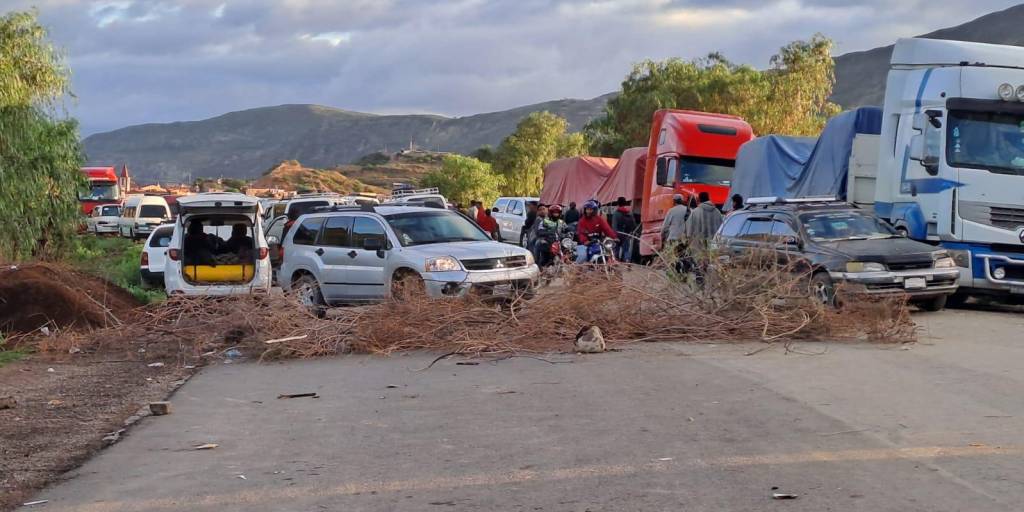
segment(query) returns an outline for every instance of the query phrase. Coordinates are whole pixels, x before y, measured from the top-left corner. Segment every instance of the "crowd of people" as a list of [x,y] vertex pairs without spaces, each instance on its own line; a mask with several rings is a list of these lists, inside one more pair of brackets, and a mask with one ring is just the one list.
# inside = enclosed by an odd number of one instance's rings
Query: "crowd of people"
[[[575,262],[586,262],[587,248],[592,241],[611,239],[616,241],[615,258],[619,261],[639,263],[642,224],[638,210],[624,197],[620,197],[612,204],[613,210],[602,215],[600,202],[591,198],[580,207],[572,201],[567,208],[556,204],[549,205],[534,201],[527,202],[521,238],[526,248],[532,251],[538,264],[543,267],[549,265],[556,256],[551,249],[555,242],[571,236],[577,242]],[[693,255],[704,250],[723,222],[724,215],[711,200],[708,192],[701,192],[687,202],[683,195],[677,193],[673,198],[673,205],[664,218],[660,234],[663,248],[672,248],[677,256],[677,266],[684,271],[701,275],[701,269],[695,267]],[[497,240],[501,240],[501,234],[496,221],[481,201],[473,200],[467,210],[459,209]],[[731,198],[732,211],[743,209],[743,198],[737,194]]]

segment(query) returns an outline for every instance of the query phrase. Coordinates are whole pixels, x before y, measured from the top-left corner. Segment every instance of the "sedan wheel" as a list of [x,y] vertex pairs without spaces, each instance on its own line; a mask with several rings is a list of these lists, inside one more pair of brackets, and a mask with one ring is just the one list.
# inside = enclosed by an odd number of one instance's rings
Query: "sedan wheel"
[[811,292],[818,301],[825,305],[835,307],[837,304],[834,285],[829,275],[823,272],[819,272],[812,277],[811,282]]

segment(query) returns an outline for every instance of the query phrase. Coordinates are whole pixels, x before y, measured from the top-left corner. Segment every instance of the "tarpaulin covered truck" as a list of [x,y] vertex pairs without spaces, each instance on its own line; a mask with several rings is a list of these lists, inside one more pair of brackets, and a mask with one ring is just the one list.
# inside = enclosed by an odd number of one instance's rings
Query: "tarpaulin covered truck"
[[[742,149],[734,189],[742,194],[793,197],[815,195],[845,195],[848,201],[873,206],[875,213],[912,238],[947,248],[960,269],[960,292],[950,300],[959,301],[970,295],[1024,296],[1024,47],[912,38],[897,41],[892,55],[878,137],[855,130],[833,130],[841,136],[819,139],[803,166],[768,164],[768,157],[781,162],[806,150],[806,142],[784,139],[771,150],[772,140],[760,140]],[[809,165],[819,148],[835,157],[831,165]],[[766,184],[759,176],[754,187],[751,180],[766,169],[773,172],[775,182]],[[846,186],[833,186],[844,178]]]
[[[881,130],[881,109],[874,107],[864,107],[842,113],[829,120],[819,138],[772,135],[760,137],[744,144],[737,155],[735,172],[729,194],[739,194],[745,198],[760,197],[791,198],[817,196],[828,196],[867,206],[874,202],[879,134]],[[726,211],[731,207],[731,203],[726,205]]]

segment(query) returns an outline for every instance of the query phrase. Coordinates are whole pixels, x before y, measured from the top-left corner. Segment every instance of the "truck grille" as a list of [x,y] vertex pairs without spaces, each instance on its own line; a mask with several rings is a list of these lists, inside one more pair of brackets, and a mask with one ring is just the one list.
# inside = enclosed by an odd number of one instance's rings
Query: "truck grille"
[[524,267],[528,264],[525,256],[511,256],[509,257],[478,259],[469,259],[461,260],[461,262],[466,269],[470,271],[491,270],[503,268],[515,268]]
[[959,211],[962,219],[1012,231],[1024,226],[1024,208],[1019,208],[1009,205],[968,201],[961,201]]

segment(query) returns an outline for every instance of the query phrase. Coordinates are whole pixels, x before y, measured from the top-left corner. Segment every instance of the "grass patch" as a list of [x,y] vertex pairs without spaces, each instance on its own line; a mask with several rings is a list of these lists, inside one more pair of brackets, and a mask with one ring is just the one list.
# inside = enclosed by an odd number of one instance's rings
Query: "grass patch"
[[28,353],[27,351],[19,349],[13,349],[11,350],[0,350],[0,367],[5,365],[16,361],[26,356]]
[[140,301],[147,304],[164,300],[167,295],[161,290],[143,288],[140,271],[140,262],[144,244],[120,237],[101,237],[90,235],[83,235],[78,238],[74,248],[69,257],[69,263],[83,271],[106,279],[127,290]]

